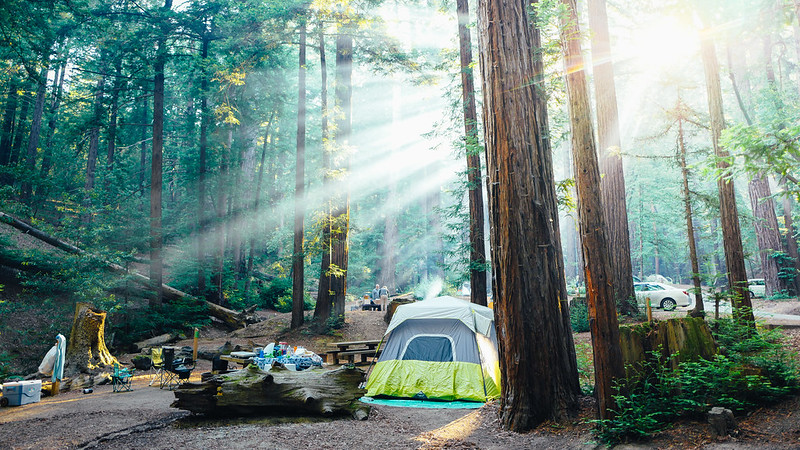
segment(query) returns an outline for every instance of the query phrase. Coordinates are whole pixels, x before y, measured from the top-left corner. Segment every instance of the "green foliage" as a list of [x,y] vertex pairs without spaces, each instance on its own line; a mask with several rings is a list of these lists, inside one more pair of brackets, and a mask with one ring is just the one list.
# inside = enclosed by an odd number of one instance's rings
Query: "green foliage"
[[343,328],[345,323],[344,316],[330,316],[324,323],[323,328],[321,331],[323,334],[330,335],[335,335]]
[[640,439],[669,425],[672,420],[680,416],[701,417],[711,406],[722,406],[739,413],[760,404],[776,401],[797,390],[800,385],[800,374],[795,356],[782,348],[780,335],[777,331],[755,332],[751,328],[739,325],[727,318],[714,323],[714,335],[723,352],[710,360],[681,362],[676,370],[672,370],[657,350],[635,371],[627,369],[636,374],[618,382],[617,391],[623,394],[614,395],[613,419],[593,421],[598,425],[595,432],[604,443],[613,444],[630,439]]
[[285,277],[278,277],[271,281],[267,289],[261,291],[260,296],[263,307],[266,308],[278,310],[278,306],[281,302],[281,298],[289,296],[289,312],[291,309],[292,279]]
[[577,333],[586,332],[590,331],[588,308],[585,298],[575,298],[570,305],[570,322],[572,330]]
[[583,394],[591,397],[594,393],[594,376],[593,353],[592,347],[590,343],[582,342],[576,342],[575,347],[580,386]]
[[186,334],[193,328],[207,326],[210,322],[208,308],[204,301],[198,298],[188,298],[180,301],[165,302],[160,310],[151,308],[133,307],[126,305],[119,305],[109,316],[108,320],[112,333],[115,333],[115,344],[125,347],[130,344],[153,336],[156,329],[158,333],[165,333]]
[[[293,301],[291,293],[290,294],[279,297],[277,301],[274,306],[275,310],[282,313],[288,313],[292,312],[293,306]],[[314,310],[315,304],[311,300],[310,294],[306,293],[304,299],[303,310],[305,311]]]

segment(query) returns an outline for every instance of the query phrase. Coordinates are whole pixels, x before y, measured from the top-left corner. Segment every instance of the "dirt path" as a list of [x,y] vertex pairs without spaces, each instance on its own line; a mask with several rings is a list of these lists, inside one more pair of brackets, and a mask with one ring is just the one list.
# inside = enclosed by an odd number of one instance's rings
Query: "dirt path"
[[531,448],[546,448],[556,444],[563,448],[581,448],[585,439],[578,434],[563,437],[554,441],[552,436],[523,435],[499,431],[493,407],[474,410],[403,408],[374,405],[367,420],[302,418],[297,417],[206,419],[169,407],[174,397],[172,392],[148,386],[149,378],[141,376],[134,380],[132,392],[112,393],[112,386],[97,386],[92,394],[71,392],[44,399],[38,403],[0,410],[0,449],[147,448],[191,448],[366,449],[441,448],[444,444],[450,448],[516,449]]

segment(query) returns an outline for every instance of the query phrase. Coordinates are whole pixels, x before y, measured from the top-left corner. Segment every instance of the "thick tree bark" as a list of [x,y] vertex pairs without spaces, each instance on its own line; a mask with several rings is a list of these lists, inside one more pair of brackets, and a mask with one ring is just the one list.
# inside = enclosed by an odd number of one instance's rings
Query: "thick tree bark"
[[108,350],[104,340],[106,312],[96,309],[89,304],[77,302],[71,330],[68,338],[65,359],[65,375],[72,376],[82,373],[89,373],[100,368],[112,366],[117,360]]
[[330,192],[331,180],[331,146],[329,140],[328,113],[327,61],[325,47],[324,23],[320,21],[318,25],[319,31],[319,48],[321,83],[320,101],[321,105],[321,122],[323,186],[325,208],[321,233],[321,262],[317,297],[314,315],[314,320],[318,323],[323,323],[331,316],[332,306],[332,299],[330,293],[330,282],[331,278],[330,269],[332,243],[331,238],[332,206],[332,196]]
[[473,64],[470,32],[466,25],[470,22],[468,0],[457,0],[457,11],[460,54],[463,110],[465,126],[465,139],[469,200],[470,280],[471,290],[470,299],[472,303],[487,305],[486,284],[486,260],[484,244],[484,219],[480,151],[477,133],[477,116],[472,65]]
[[549,419],[564,420],[576,411],[579,390],[574,346],[571,333],[561,250],[551,152],[547,135],[546,95],[541,83],[542,61],[534,58],[540,43],[538,30],[530,25],[527,2],[486,1],[479,2],[478,17],[481,69],[485,99],[483,106],[490,216],[492,225],[491,248],[496,321],[502,376],[501,421],[504,427],[516,431],[526,431]]
[[303,314],[304,294],[304,251],[303,246],[305,207],[304,201],[305,175],[306,110],[306,25],[305,20],[300,26],[299,64],[298,73],[298,99],[295,184],[294,205],[295,212],[294,217],[294,225],[292,271],[292,311],[291,328],[295,329],[301,326],[304,320]]
[[775,258],[777,252],[781,252],[782,247],[775,208],[767,178],[763,172],[753,177],[748,184],[748,190],[753,211],[755,232],[760,254],[763,276],[765,280],[765,296],[769,297],[787,291],[786,279],[779,277],[780,267],[779,260]]
[[273,368],[267,373],[252,365],[244,369],[222,375],[214,375],[198,383],[184,383],[175,390],[176,399],[171,406],[177,408],[213,416],[226,415],[283,415],[287,414],[318,415],[327,417],[348,416],[366,420],[370,407],[359,401],[366,391],[358,387],[366,375],[360,369],[343,367],[332,371],[317,370],[291,371],[281,368]]
[[624,377],[623,363],[619,347],[619,331],[611,268],[608,256],[608,247],[603,202],[600,191],[600,177],[591,119],[591,111],[588,88],[579,38],[580,34],[575,0],[562,0],[570,15],[563,18],[560,28],[562,46],[566,67],[567,92],[571,127],[575,179],[578,198],[578,210],[586,278],[586,291],[593,348],[593,357],[595,372],[595,392],[598,402],[599,415],[601,419],[610,418],[613,405],[614,381]]
[[701,34],[701,55],[705,74],[711,125],[711,134],[714,151],[718,159],[717,167],[725,173],[718,180],[721,224],[723,235],[723,242],[730,294],[735,317],[740,322],[755,327],[751,301],[749,297],[741,234],[735,197],[734,185],[730,175],[726,170],[729,165],[723,160],[729,155],[720,147],[719,140],[722,130],[725,128],[719,74],[719,68],[709,28]]
[[34,110],[25,160],[24,163],[27,175],[22,181],[21,190],[21,198],[23,202],[29,201],[32,194],[32,177],[35,171],[36,160],[40,139],[41,126],[44,113],[44,106],[47,95],[47,76],[48,70],[46,67],[41,69],[41,73],[37,82],[37,87]]
[[352,128],[352,105],[353,37],[349,31],[350,24],[342,24],[337,38],[336,49],[336,82],[335,93],[337,113],[335,141],[336,151],[344,153],[337,167],[339,174],[335,190],[335,196],[331,227],[331,270],[336,272],[330,277],[330,287],[333,305],[333,317],[343,317],[345,312],[345,297],[347,289],[347,282],[349,251],[350,197],[348,177],[350,168],[349,156],[347,156]]
[[[748,190],[754,218],[754,225],[765,285],[765,296],[770,297],[787,289],[786,280],[780,278],[778,273],[781,269],[779,261],[774,257],[776,252],[780,252],[782,247],[775,209],[767,177],[763,172],[753,177],[748,184]],[[740,109],[748,125],[753,125],[749,114],[747,104],[751,103],[751,87],[746,74],[745,53],[731,49],[737,44],[736,37],[730,34],[727,52],[729,63],[729,74]],[[768,52],[765,56],[765,65],[767,69],[768,81],[771,73],[774,81],[774,74],[771,69],[771,59]],[[766,50],[770,50],[768,36],[765,41]]]
[[598,135],[598,142],[600,154],[601,189],[607,234],[608,252],[612,271],[610,280],[613,286],[615,303],[622,314],[633,315],[638,312],[637,303],[634,296],[625,186],[619,129],[618,112],[606,8],[606,0],[590,0],[588,4],[589,8],[589,21],[592,32],[592,58],[596,100]]
[[[629,376],[642,375],[635,372],[642,367],[644,362],[649,361],[658,365],[669,364],[671,369],[677,369],[680,362],[687,361],[695,361],[699,359],[711,360],[718,352],[718,347],[711,332],[711,328],[703,318],[683,318],[659,321],[654,324],[649,323],[630,326],[624,326],[620,328],[620,341],[623,357]],[[653,361],[653,353],[659,355],[658,361]]]

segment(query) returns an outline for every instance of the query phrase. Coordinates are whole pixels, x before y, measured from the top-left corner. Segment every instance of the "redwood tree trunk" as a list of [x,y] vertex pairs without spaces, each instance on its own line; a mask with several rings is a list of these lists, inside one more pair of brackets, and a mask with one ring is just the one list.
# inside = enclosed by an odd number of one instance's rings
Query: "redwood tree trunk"
[[14,121],[19,101],[19,93],[18,95],[19,85],[16,77],[11,77],[3,116],[2,135],[0,138],[0,166],[5,166],[9,164],[10,160],[14,131]]
[[491,249],[494,278],[493,288],[502,380],[501,421],[504,427],[516,431],[526,431],[549,419],[564,420],[576,411],[579,390],[575,354],[570,326],[560,242],[551,150],[545,133],[547,129],[546,99],[537,74],[542,74],[543,62],[533,57],[540,46],[539,34],[529,21],[527,2],[479,1],[478,20],[484,100],[484,123],[490,215],[492,224]]
[[765,283],[765,297],[770,297],[787,290],[786,280],[779,277],[780,267],[779,260],[775,258],[777,252],[781,252],[782,246],[774,203],[772,199],[768,180],[764,173],[759,173],[751,179],[748,185],[748,190],[754,217],[754,224]]
[[[119,101],[121,86],[122,58],[118,57],[115,62],[115,76],[112,84],[112,88],[110,110],[110,115],[108,127],[107,141],[107,159],[106,157],[107,171],[105,185],[106,191],[110,189],[114,168],[116,150],[117,128]],[[106,192],[106,196],[110,194],[110,192]],[[111,197],[107,197],[109,201]]]
[[[696,317],[704,315],[704,306],[702,296],[699,263],[697,252],[696,244],[689,184],[689,172],[686,157],[687,153],[685,145],[685,138],[683,124],[684,120],[682,115],[678,116],[678,140],[679,148],[678,156],[682,174],[683,188],[684,211],[687,225],[687,236],[689,244],[691,266],[692,268],[692,278],[694,286],[695,306],[689,315]],[[684,104],[679,101],[679,109]]]
[[20,157],[20,152],[26,129],[31,102],[25,93],[30,92],[31,84],[29,80],[28,82],[24,83],[23,90],[24,92],[20,99],[22,103],[20,107],[20,111],[14,131],[14,138],[11,147],[11,151],[9,157],[9,164],[16,164]]
[[783,197],[783,204],[784,218],[786,230],[787,253],[792,260],[792,267],[788,269],[792,274],[791,285],[793,290],[791,294],[796,295],[799,289],[800,291],[800,280],[798,280],[798,276],[800,273],[800,256],[798,251],[798,247],[793,224],[792,213],[792,199],[788,197]]
[[[151,307],[160,308],[163,300],[163,262],[161,253],[163,240],[162,233],[162,172],[164,113],[165,76],[164,72],[167,52],[166,43],[167,26],[162,26],[157,48],[157,53],[154,67],[153,126],[151,172],[150,209],[150,272],[151,286],[156,294],[150,301]],[[171,9],[172,0],[165,0],[163,11]]]
[[595,394],[597,398],[600,419],[610,418],[613,404],[614,382],[625,376],[619,344],[619,331],[610,262],[607,253],[608,249],[603,203],[600,192],[600,176],[595,147],[588,88],[579,38],[580,34],[575,0],[561,0],[570,14],[563,19],[560,27],[562,47],[566,66],[566,76],[572,139],[580,229],[586,277],[586,291],[593,348],[593,357],[595,372]]
[[484,243],[484,218],[482,188],[481,166],[479,153],[480,149],[477,133],[477,117],[472,66],[473,62],[470,33],[467,27],[470,20],[469,15],[468,0],[457,0],[458,29],[459,37],[462,86],[462,99],[464,111],[466,155],[469,196],[470,278],[471,302],[482,305],[487,305],[486,285],[486,261]]
[[292,277],[292,310],[291,329],[299,328],[303,323],[304,283],[304,257],[303,242],[305,207],[304,203],[305,171],[306,104],[306,29],[305,18],[300,19],[304,21],[300,26],[300,34],[298,80],[297,144],[296,149],[295,191],[294,202],[295,211],[294,220],[294,227]]
[[89,146],[87,155],[86,178],[84,187],[85,191],[84,206],[86,210],[84,214],[83,222],[87,224],[91,221],[91,199],[95,184],[96,172],[96,165],[98,156],[100,129],[100,123],[102,119],[102,100],[105,81],[105,77],[101,77],[97,82],[94,101],[94,112],[92,122],[92,126],[89,132]]
[[47,68],[43,68],[37,81],[37,87],[34,111],[29,137],[25,161],[26,175],[22,182],[21,197],[24,203],[30,199],[32,192],[32,183],[31,179],[35,170],[37,151],[39,146],[41,127],[47,90]]
[[321,110],[322,155],[323,177],[323,189],[325,200],[323,224],[321,232],[321,263],[317,298],[314,315],[314,320],[319,323],[324,323],[331,315],[332,307],[330,291],[331,233],[332,196],[330,192],[331,180],[330,176],[331,166],[328,120],[327,62],[326,57],[324,31],[324,25],[321,21],[318,25],[319,29],[319,47],[321,82],[321,90],[320,94]]
[[[751,301],[749,296],[741,235],[733,181],[729,173],[718,178],[718,184],[720,204],[720,214],[726,265],[732,304],[737,321],[748,324],[755,327]],[[714,151],[718,159],[717,167],[724,171],[728,166],[724,159],[729,155],[719,144],[720,135],[725,126],[723,113],[722,98],[719,75],[719,68],[710,32],[707,28],[701,35],[701,54],[705,74],[711,125],[711,134]]]
[[352,60],[353,39],[349,29],[349,25],[342,25],[342,29],[337,37],[336,53],[336,83],[335,94],[338,113],[336,123],[336,133],[335,137],[336,151],[345,153],[337,168],[341,174],[337,184],[335,205],[331,227],[331,265],[337,272],[330,278],[330,289],[332,293],[334,310],[333,315],[337,317],[344,316],[349,250],[348,240],[349,228],[349,205],[350,197],[348,180],[350,167],[349,156],[347,156],[351,132],[352,109],[351,105],[352,93]]
[[67,62],[63,61],[57,75],[54,80],[53,97],[50,106],[50,116],[48,122],[48,129],[47,136],[43,150],[40,172],[40,177],[44,179],[47,178],[52,167],[52,147],[56,129],[58,111],[62,94],[66,72]]
[[600,171],[603,175],[600,182],[607,234],[608,252],[611,268],[610,280],[613,287],[615,301],[622,314],[633,315],[638,312],[637,303],[634,296],[625,186],[619,129],[619,122],[606,8],[606,0],[590,0],[588,4],[589,8],[589,21],[592,32],[592,59],[596,101]]
[[77,303],[70,334],[68,338],[65,359],[65,374],[74,375],[81,373],[88,373],[99,368],[112,366],[117,360],[108,350],[104,340],[106,312],[96,309],[87,303]]

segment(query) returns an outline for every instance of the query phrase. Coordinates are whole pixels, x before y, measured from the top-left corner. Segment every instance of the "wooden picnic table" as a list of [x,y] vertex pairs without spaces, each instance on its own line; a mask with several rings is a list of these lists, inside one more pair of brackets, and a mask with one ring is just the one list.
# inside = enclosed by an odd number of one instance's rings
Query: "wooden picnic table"
[[381,352],[377,348],[381,341],[380,338],[376,340],[368,340],[340,342],[330,343],[338,349],[326,352],[327,360],[328,364],[339,364],[339,359],[345,359],[352,364],[356,364],[355,356],[360,356],[359,364],[367,364],[367,358],[376,356]]
[[221,354],[220,359],[240,364],[242,367],[246,367],[248,365],[253,361],[253,357],[245,358],[241,358],[235,357],[228,355],[222,355]]

